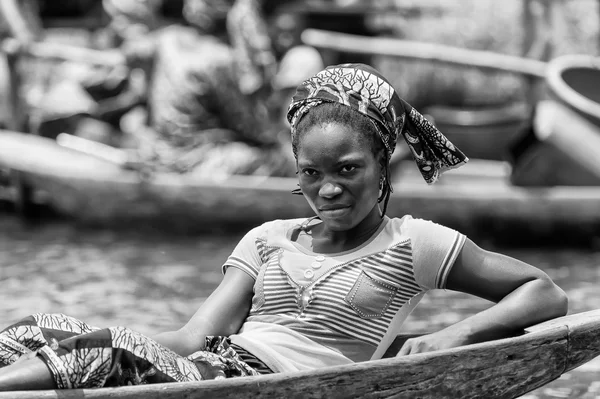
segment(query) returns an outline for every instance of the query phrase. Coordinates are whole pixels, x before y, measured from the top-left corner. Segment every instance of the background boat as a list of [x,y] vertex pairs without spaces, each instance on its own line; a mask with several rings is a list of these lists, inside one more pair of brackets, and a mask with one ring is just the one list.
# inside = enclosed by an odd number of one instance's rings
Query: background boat
[[600,76],[600,58],[587,55],[576,54],[567,56],[560,57],[554,60],[549,65],[546,78],[548,88],[549,96],[567,106],[597,126],[600,126],[600,92],[599,88]]
[[[0,164],[11,171],[10,176],[16,187],[13,193],[22,209],[28,196],[41,193],[53,207],[63,214],[88,225],[121,226],[143,225],[186,232],[209,230],[219,227],[255,225],[274,218],[304,217],[312,213],[305,201],[289,193],[296,185],[295,179],[237,176],[224,180],[208,180],[186,175],[156,173],[148,174],[124,169],[116,163],[67,149],[35,136],[26,137],[7,132],[0,137]],[[505,239],[521,244],[530,240],[565,240],[565,233],[575,243],[592,240],[600,235],[600,166],[589,153],[600,147],[572,137],[570,122],[555,118],[555,124],[543,134],[533,132],[534,141],[523,144],[518,159],[511,160],[512,164],[472,160],[468,166],[444,175],[439,184],[429,188],[420,178],[411,163],[401,164],[395,172],[395,190],[388,209],[391,216],[407,214],[434,220],[472,235]],[[533,88],[545,83],[551,62],[485,51],[476,51],[436,44],[381,37],[369,37],[307,28],[302,35],[303,42],[323,50],[371,56],[378,55],[515,74],[526,77]],[[432,106],[430,113],[436,123],[473,158],[501,159],[510,142],[527,131],[522,124],[532,125],[531,113],[540,99],[536,90],[526,104],[510,104],[504,108],[460,110]],[[2,49],[10,57],[83,61],[90,64],[121,65],[125,61],[118,50],[100,51],[46,43],[31,43],[23,48],[6,39]],[[23,111],[15,99],[11,130],[20,130]],[[583,132],[592,137],[598,129]],[[542,34],[542,45],[548,39]]]
[[[9,168],[21,179],[23,186],[42,193],[53,209],[82,223],[97,226],[126,227],[143,225],[150,227],[189,233],[221,228],[257,225],[267,220],[310,216],[312,212],[303,197],[290,194],[297,184],[297,179],[253,176],[234,176],[224,179],[199,179],[190,174],[157,173],[146,176],[138,171],[125,169],[117,163],[62,146],[53,140],[32,135],[6,131],[0,131],[0,167]],[[528,239],[550,237],[559,230],[563,240],[568,230],[572,239],[597,236],[600,232],[600,187],[555,187],[533,188],[512,186],[509,180],[510,166],[506,163],[474,160],[462,168],[446,173],[436,185],[427,186],[411,161],[401,162],[394,172],[394,190],[388,206],[388,214],[393,217],[407,214],[433,220],[476,236],[502,236],[522,242]]]

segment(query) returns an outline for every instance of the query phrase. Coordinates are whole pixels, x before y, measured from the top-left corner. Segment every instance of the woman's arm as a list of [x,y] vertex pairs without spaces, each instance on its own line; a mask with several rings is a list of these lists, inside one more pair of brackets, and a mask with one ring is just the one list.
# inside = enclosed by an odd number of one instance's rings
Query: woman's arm
[[161,333],[153,337],[157,342],[181,355],[186,356],[199,350],[203,349],[205,336],[218,335],[228,336],[238,332],[248,314],[251,304],[253,293],[254,279],[243,271],[234,267],[228,267],[221,283],[200,307],[188,322],[179,330]]
[[566,294],[542,271],[522,261],[497,253],[483,250],[471,241],[467,239],[449,274],[446,286],[449,289],[474,295],[495,302],[493,306],[462,321],[433,334],[407,340],[397,355],[403,355],[447,348],[505,337],[524,328],[546,320],[565,315],[567,311],[568,301]]

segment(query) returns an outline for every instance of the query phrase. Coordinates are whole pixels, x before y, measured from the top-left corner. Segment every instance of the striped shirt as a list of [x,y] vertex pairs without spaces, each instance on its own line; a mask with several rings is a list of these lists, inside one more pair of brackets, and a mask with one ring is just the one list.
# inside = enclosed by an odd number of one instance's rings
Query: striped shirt
[[279,220],[266,223],[252,230],[241,240],[222,268],[237,267],[255,278],[254,293],[251,310],[240,332],[231,337],[232,341],[251,352],[276,372],[310,369],[380,358],[399,332],[399,328],[427,290],[445,287],[447,276],[465,241],[465,236],[449,228],[428,221],[407,217],[387,219],[371,239],[353,250],[334,254],[317,254],[290,240],[290,232],[305,219]]

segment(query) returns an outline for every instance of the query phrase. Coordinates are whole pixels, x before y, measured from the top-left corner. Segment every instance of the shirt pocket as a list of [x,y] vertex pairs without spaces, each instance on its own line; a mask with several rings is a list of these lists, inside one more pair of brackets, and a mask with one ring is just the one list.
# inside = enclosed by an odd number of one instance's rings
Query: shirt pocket
[[382,317],[385,313],[394,299],[396,292],[396,288],[390,284],[376,280],[363,271],[362,271],[355,282],[352,288],[345,298],[345,302],[349,304],[361,318],[368,319],[373,319]]

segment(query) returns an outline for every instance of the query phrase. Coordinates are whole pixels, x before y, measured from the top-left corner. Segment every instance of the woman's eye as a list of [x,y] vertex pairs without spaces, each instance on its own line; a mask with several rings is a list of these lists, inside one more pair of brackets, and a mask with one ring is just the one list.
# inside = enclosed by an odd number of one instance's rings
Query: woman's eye
[[352,165],[346,165],[341,168],[342,172],[347,173],[354,171],[356,168],[356,166]]
[[315,176],[317,173],[317,171],[313,169],[305,169],[302,171],[304,175],[310,176]]

